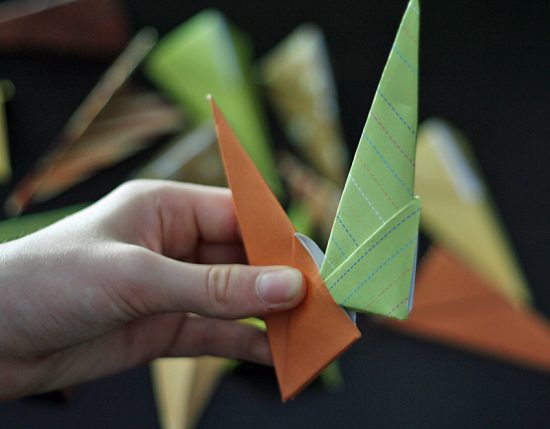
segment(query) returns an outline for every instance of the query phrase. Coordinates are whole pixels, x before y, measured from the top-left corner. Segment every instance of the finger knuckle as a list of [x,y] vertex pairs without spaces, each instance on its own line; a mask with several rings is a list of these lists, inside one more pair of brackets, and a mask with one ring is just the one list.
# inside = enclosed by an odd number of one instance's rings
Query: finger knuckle
[[151,187],[154,182],[150,180],[144,179],[133,179],[135,180],[130,180],[123,183],[118,186],[115,191],[121,194],[130,194],[130,195],[143,192]]
[[147,292],[146,281],[147,274],[153,269],[150,252],[141,247],[131,245],[118,252],[115,269],[122,280],[118,282],[113,282],[110,288],[113,301],[121,314],[122,320],[131,320],[151,312],[150,305],[152,301]]
[[137,201],[141,201],[143,198],[147,197],[161,189],[162,187],[161,183],[158,181],[146,179],[134,179],[123,183],[116,188],[111,194],[111,197],[123,205],[125,204],[132,204]]
[[233,294],[232,287],[234,275],[234,271],[231,266],[223,265],[217,265],[209,268],[207,276],[207,294],[210,302],[219,308],[226,309],[230,306]]

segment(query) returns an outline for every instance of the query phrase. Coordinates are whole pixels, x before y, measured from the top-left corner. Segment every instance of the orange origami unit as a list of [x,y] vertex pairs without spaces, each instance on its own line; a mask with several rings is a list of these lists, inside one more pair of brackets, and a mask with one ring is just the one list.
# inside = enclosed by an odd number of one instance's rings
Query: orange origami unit
[[415,306],[408,320],[387,322],[391,327],[404,332],[448,343],[487,355],[547,372],[550,372],[550,324],[544,319],[528,308],[515,306],[498,293],[491,284],[454,256],[438,246],[434,246],[424,258],[419,271],[415,296]]
[[550,322],[531,305],[531,293],[503,226],[491,201],[490,191],[484,183],[467,140],[459,131],[442,120],[430,119],[419,126],[417,157],[416,189],[423,199],[422,228],[436,246],[422,261],[415,300],[415,309],[405,323],[388,323],[390,327],[415,335],[446,343],[476,353],[550,373]]
[[307,294],[302,304],[294,310],[267,316],[266,321],[277,376],[283,401],[294,397],[330,363],[351,346],[361,335],[352,321],[333,299],[323,281],[314,261],[295,235],[295,230],[288,217],[235,136],[214,101],[211,99],[221,152],[229,185],[232,191],[238,219],[249,261],[253,265],[285,265],[297,268],[303,273],[307,283]]

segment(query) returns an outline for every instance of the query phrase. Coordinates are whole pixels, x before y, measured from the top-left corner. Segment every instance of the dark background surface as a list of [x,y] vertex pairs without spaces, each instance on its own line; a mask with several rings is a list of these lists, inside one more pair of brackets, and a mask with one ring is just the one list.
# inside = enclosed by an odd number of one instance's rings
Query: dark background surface
[[[426,1],[421,1],[420,120],[436,115],[447,119],[463,130],[469,137],[533,291],[536,307],[550,317],[550,235],[548,186],[550,182],[550,36],[549,31],[550,1]],[[362,320],[363,339],[341,359],[346,388],[340,393],[325,392],[315,384],[294,401],[283,406],[279,401],[272,372],[255,366],[246,366],[225,377],[199,427],[330,428],[344,425],[364,427],[550,427],[550,378],[542,374],[433,344],[401,336]],[[162,35],[206,6],[220,8],[235,24],[252,36],[259,57],[302,22],[315,22],[325,30],[336,77],[346,139],[353,151],[360,134],[377,84],[406,2],[384,0],[272,2],[260,1],[206,2],[176,1],[134,1],[126,3],[135,27],[154,25]],[[0,56],[0,76],[14,80],[18,96],[7,106],[15,179],[20,178],[54,137],[106,67],[105,63],[77,59]],[[156,428],[156,414],[147,367],[78,387],[67,404],[34,398],[0,404],[0,428]],[[53,201],[50,205],[89,200],[107,191],[123,169],[129,170],[133,161],[102,175],[101,180],[79,186],[75,191]],[[0,189],[2,197],[10,188]]]

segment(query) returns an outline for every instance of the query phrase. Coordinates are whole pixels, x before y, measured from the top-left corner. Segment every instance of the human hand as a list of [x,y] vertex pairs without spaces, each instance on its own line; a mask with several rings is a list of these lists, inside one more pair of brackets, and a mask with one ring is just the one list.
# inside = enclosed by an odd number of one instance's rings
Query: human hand
[[230,193],[224,189],[157,181],[133,181],[123,185],[95,204],[38,232],[0,246],[0,400],[56,389],[123,370],[161,356],[192,356],[208,354],[271,364],[271,355],[265,334],[252,327],[229,320],[289,309],[300,303],[306,293],[300,271],[285,267],[255,267],[239,264],[246,261]]

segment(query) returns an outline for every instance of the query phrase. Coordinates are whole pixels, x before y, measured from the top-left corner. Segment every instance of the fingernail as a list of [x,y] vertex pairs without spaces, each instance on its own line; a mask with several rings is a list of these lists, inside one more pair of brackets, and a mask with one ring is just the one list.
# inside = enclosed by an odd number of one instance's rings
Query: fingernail
[[300,294],[302,286],[302,274],[297,269],[282,269],[265,272],[259,275],[256,281],[256,290],[257,294],[262,301],[271,304],[280,304],[292,301]]

